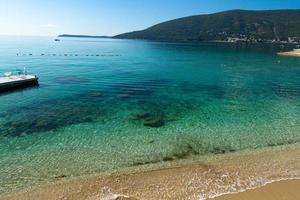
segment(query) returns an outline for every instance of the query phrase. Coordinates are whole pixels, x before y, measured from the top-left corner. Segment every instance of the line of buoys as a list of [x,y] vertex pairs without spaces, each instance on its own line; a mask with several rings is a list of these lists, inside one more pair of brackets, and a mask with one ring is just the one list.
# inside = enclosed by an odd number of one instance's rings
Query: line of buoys
[[36,53],[36,55],[31,53],[27,54],[23,54],[19,53],[15,55],[20,56],[53,56],[51,57],[56,56],[66,56],[64,57],[71,56],[77,56],[75,57],[79,56],[84,57],[82,56],[89,57],[96,57],[94,56],[98,57],[100,56],[103,57],[112,57],[116,56],[117,57],[122,55],[120,54],[87,54],[83,55],[75,54],[46,54],[42,53],[37,55]]

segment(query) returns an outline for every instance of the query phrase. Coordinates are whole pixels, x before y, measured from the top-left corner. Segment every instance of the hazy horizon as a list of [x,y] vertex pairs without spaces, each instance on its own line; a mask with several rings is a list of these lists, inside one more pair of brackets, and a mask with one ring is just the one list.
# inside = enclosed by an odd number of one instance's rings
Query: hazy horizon
[[251,10],[264,10],[287,9],[300,9],[300,1],[294,0],[289,0],[282,2],[275,2],[270,0],[260,1],[256,0],[249,2],[245,2],[242,0],[224,0],[221,2],[217,0],[205,0],[201,1],[195,0],[188,0],[184,2],[177,0],[173,1],[169,0],[162,2],[157,0],[151,1],[140,1],[136,0],[130,1],[114,0],[110,1],[106,0],[99,1],[93,0],[89,0],[85,1],[81,0],[74,1],[64,0],[60,1],[56,0],[49,2],[43,2],[36,0],[0,0],[0,35],[35,36],[56,36],[62,34],[94,35],[107,36],[112,36],[123,33],[137,30],[141,30],[158,23],[182,17],[203,14],[207,14],[236,9]]

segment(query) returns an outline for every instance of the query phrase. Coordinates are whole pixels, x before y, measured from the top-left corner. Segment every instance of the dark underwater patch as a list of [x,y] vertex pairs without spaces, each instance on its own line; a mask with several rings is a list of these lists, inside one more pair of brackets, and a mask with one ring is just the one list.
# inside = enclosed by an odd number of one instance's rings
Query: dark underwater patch
[[[70,125],[96,121],[96,119],[103,118],[113,111],[114,105],[124,99],[130,98],[134,100],[137,99],[146,99],[152,101],[153,94],[155,90],[152,86],[162,84],[168,82],[161,80],[146,80],[140,82],[117,84],[102,90],[94,90],[61,99],[38,102],[25,106],[9,110],[10,115],[5,115],[4,119],[0,125],[0,131],[1,135],[9,136],[13,137],[23,135],[44,132],[66,127]],[[58,82],[65,84],[81,83],[87,81],[75,76],[70,77],[63,77],[54,79]],[[133,107],[138,107],[141,105],[134,102],[132,102]]]
[[66,127],[70,125],[96,121],[96,119],[103,118],[107,117],[108,112],[102,104],[101,100],[102,96],[100,93],[92,92],[88,92],[81,95],[77,95],[72,97],[56,100],[40,102],[23,107],[19,108],[19,107],[9,111],[10,115],[5,117],[4,123],[0,124],[0,131],[1,135],[9,136],[13,137],[23,135],[44,132],[54,130],[60,128]]
[[143,125],[147,127],[157,128],[162,126],[165,125],[165,121],[163,116],[158,115],[148,112],[141,112],[134,114],[131,118],[132,120],[136,120],[137,121],[142,122]]
[[153,164],[161,162],[165,162],[183,159],[186,159],[192,156],[198,155],[215,154],[220,154],[231,153],[237,151],[237,150],[232,147],[228,145],[222,144],[217,145],[219,146],[212,146],[202,143],[202,141],[198,139],[193,138],[190,136],[181,136],[177,138],[172,142],[173,149],[171,151],[164,155],[159,155],[155,158],[147,160],[144,160],[140,159],[134,162],[133,161],[133,166],[151,164]]

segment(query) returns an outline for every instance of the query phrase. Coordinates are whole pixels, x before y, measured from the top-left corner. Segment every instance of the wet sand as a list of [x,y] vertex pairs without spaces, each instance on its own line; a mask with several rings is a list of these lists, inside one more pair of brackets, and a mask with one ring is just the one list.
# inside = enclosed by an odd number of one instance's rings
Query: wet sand
[[288,180],[286,181],[281,181],[266,185],[266,186],[259,188],[236,194],[229,195],[225,195],[218,198],[213,199],[216,200],[254,200],[252,199],[259,200],[299,200],[300,198],[300,180]]
[[[198,160],[191,158],[188,160],[180,160],[177,162],[169,162],[167,166],[142,166],[138,169],[133,169],[129,172],[123,173],[120,172],[108,175],[98,175],[73,179],[65,178],[54,183],[34,188],[29,188],[25,190],[3,196],[0,200],[38,200],[42,199],[53,200],[88,200],[131,199],[151,200],[198,199],[205,199],[229,192],[234,193],[242,191],[246,188],[257,188],[264,185],[269,181],[300,177],[300,147],[294,145],[287,147],[278,147],[262,151],[238,153],[227,154],[216,156],[212,159],[205,158]],[[273,196],[289,193],[297,198],[299,194],[294,190],[299,187],[299,181],[292,180],[272,184],[262,188],[240,194],[221,197],[218,199],[260,199],[266,199]]]

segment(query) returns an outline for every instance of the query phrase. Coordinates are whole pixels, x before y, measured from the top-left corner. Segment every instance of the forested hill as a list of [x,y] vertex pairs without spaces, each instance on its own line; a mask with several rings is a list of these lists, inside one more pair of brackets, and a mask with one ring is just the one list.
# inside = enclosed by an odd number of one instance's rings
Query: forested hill
[[288,42],[295,43],[300,41],[300,10],[281,10],[259,11],[233,10],[213,14],[192,16],[173,20],[155,25],[145,30],[126,33],[115,36],[115,38],[126,39],[141,39],[161,41],[178,41],[182,42],[195,41],[208,41],[247,42]]

